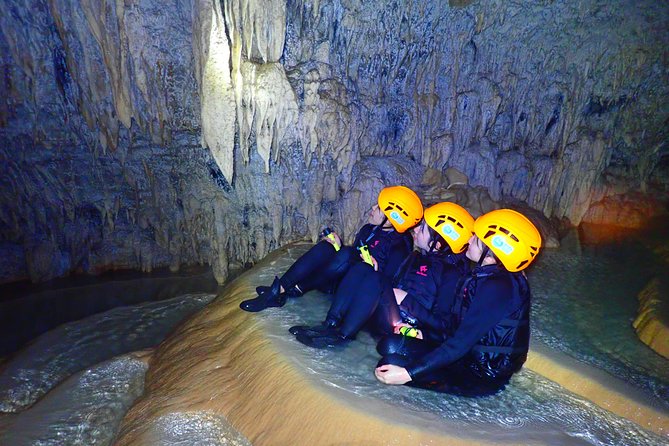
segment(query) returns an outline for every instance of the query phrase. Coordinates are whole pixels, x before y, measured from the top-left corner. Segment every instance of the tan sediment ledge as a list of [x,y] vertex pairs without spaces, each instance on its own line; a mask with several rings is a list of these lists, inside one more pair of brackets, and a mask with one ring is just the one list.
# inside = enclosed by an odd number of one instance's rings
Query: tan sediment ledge
[[662,290],[669,290],[667,284],[662,282],[660,278],[655,278],[638,294],[639,306],[638,315],[633,324],[639,339],[656,352],[664,357],[669,359],[669,324],[667,320],[667,315],[669,311],[665,310],[669,303],[665,301],[668,298],[662,294]]
[[617,415],[632,421],[649,430],[662,435],[669,435],[669,413],[661,408],[645,394],[629,385],[622,380],[614,377],[603,371],[587,364],[582,363],[566,355],[543,346],[531,346],[525,367],[539,374],[578,395]]
[[[264,332],[260,319],[237,308],[239,302],[253,295],[255,286],[249,274],[243,274],[223,290],[218,298],[178,328],[153,354],[146,377],[145,393],[127,414],[123,421],[115,445],[147,445],[156,435],[154,429],[159,418],[172,413],[198,412],[222,415],[255,445],[322,444],[378,445],[407,444],[452,445],[505,444],[501,442],[482,442],[463,437],[448,436],[433,429],[430,423],[437,424],[417,417],[402,419],[384,417],[390,406],[382,404],[351,406],[311,380],[280,352]],[[285,254],[284,250],[271,254],[256,267],[281,271],[277,264]]]
[[[469,438],[456,423],[408,415],[387,403],[358,398],[354,404],[339,397],[341,393],[327,388],[302,371],[281,351],[264,330],[262,319],[238,309],[239,302],[253,295],[258,276],[248,273],[242,275],[224,289],[217,299],[178,328],[154,353],[146,377],[145,394],[126,415],[117,438],[117,445],[147,445],[156,437],[157,420],[172,413],[205,413],[223,416],[255,445],[309,444],[392,445],[420,444],[445,445],[510,444],[494,439]],[[587,385],[593,375],[572,371],[571,366],[559,373],[563,358],[556,362],[549,353],[532,351],[528,366],[563,385],[577,394],[586,396],[614,413],[623,414],[613,409],[627,405],[638,405],[638,399],[625,399],[625,391],[618,400],[608,395],[610,387]],[[273,253],[254,268],[266,270],[268,279],[276,272],[284,271],[290,263],[290,247]],[[661,422],[645,423],[645,417],[628,417],[647,428],[662,433],[667,431],[654,429]],[[544,444],[540,438],[533,438],[524,444]],[[571,388],[564,383],[584,382]]]

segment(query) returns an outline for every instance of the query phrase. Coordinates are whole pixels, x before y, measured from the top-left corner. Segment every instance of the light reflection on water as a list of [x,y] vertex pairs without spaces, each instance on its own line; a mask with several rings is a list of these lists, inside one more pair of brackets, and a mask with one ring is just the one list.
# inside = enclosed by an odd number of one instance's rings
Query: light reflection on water
[[[324,317],[330,302],[329,297],[316,291],[297,299],[291,299],[285,307],[261,313],[271,337],[302,368],[314,379],[337,392],[340,397],[348,395],[354,405],[362,399],[379,399],[396,407],[398,415],[410,413],[418,417],[443,420],[445,427],[478,436],[525,443],[534,437],[537,442],[546,444],[647,445],[667,444],[667,440],[603,409],[567,391],[558,385],[526,369],[517,374],[504,392],[491,397],[473,399],[451,396],[403,386],[384,386],[374,379],[373,370],[379,357],[375,350],[375,341],[367,334],[363,333],[345,348],[334,350],[316,350],[301,345],[286,331],[292,325],[317,323]],[[602,368],[651,393],[666,407],[668,362],[649,349],[637,339],[630,325],[636,314],[636,294],[643,286],[650,273],[647,261],[633,257],[635,253],[627,254],[645,274],[628,276],[620,271],[612,253],[606,250],[585,248],[583,256],[564,248],[544,253],[534,268],[530,280],[535,298],[533,306],[533,342],[542,342],[584,361]],[[270,284],[272,278],[267,276],[259,279]]]
[[591,364],[652,394],[660,405],[669,410],[669,361],[656,353],[639,340],[631,324],[637,316],[638,304],[637,295],[653,277],[664,273],[661,265],[638,239],[625,242],[614,242],[601,246],[584,246],[577,250],[566,246],[558,250],[545,250],[530,276],[533,295],[532,320],[533,340],[540,341],[581,361]]
[[195,294],[181,296],[158,302],[151,302],[133,306],[121,307],[77,321],[64,324],[42,335],[27,347],[9,360],[0,370],[0,412],[19,412],[30,406],[59,383],[74,373],[121,354],[153,347],[160,343],[175,326],[186,317],[202,308],[214,298],[214,294]]

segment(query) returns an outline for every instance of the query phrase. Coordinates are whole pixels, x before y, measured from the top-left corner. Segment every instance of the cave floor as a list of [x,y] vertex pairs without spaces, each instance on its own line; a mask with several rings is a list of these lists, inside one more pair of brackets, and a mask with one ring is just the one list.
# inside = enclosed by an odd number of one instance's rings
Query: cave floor
[[[512,381],[505,391],[488,398],[466,399],[402,386],[394,387],[383,386],[374,379],[372,371],[378,359],[372,338],[364,334],[341,351],[316,351],[298,344],[286,330],[293,324],[318,322],[327,309],[329,298],[319,293],[309,293],[302,298],[292,300],[283,308],[250,315],[238,309],[239,302],[252,296],[256,285],[269,283],[310,245],[296,244],[275,252],[227,286],[215,301],[183,325],[159,347],[147,375],[147,391],[127,415],[121,428],[118,444],[145,444],[156,436],[161,419],[173,413],[206,413],[224,417],[254,444],[329,444],[333,442],[357,444],[392,444],[405,442],[439,444],[660,444],[666,441],[669,411],[653,393],[553,347],[535,336],[527,365]],[[649,378],[664,393],[667,385],[661,370]],[[531,277],[535,293],[541,294],[541,272]]]

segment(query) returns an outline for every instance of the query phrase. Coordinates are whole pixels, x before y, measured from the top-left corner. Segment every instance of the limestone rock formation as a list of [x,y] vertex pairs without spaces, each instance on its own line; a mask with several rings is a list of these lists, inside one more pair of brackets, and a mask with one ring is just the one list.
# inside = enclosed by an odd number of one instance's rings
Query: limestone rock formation
[[638,296],[639,302],[639,309],[637,318],[634,320],[633,325],[640,340],[646,344],[657,353],[669,359],[669,302],[667,299],[668,291],[667,284],[665,279],[655,278],[646,286]]
[[645,196],[639,193],[629,194],[609,196],[598,202],[592,204],[583,218],[582,222],[597,224],[612,224],[627,228],[640,228],[649,221],[649,218],[669,212],[666,203],[654,197]]
[[[667,148],[669,7],[663,2],[625,0],[614,8],[598,0],[578,2],[476,2],[316,1],[312,2],[191,0],[172,3],[75,0],[7,0],[0,3],[0,50],[3,73],[0,110],[0,253],[11,258],[0,280],[45,280],[75,272],[92,272],[113,268],[151,268],[198,263],[211,264],[222,282],[231,266],[257,261],[274,248],[299,239],[313,239],[324,223],[352,229],[363,216],[366,199],[378,191],[364,189],[400,181],[415,187],[426,168],[446,173],[450,184],[460,184],[450,168],[460,170],[479,198],[470,200],[482,209],[509,199],[522,202],[548,217],[579,223],[592,205],[615,195],[665,192],[669,179]],[[405,167],[406,175],[365,169],[372,159],[391,159]]]

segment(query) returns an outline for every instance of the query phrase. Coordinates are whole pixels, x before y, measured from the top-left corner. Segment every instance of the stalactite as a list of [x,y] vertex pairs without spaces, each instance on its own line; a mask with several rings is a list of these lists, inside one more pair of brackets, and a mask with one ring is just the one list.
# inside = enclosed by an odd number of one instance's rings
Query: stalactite
[[202,85],[202,132],[203,144],[209,148],[215,160],[228,182],[232,182],[234,170],[234,147],[235,125],[233,117],[236,109],[233,88],[230,73],[230,48],[225,32],[224,18],[219,14],[220,8],[214,6],[210,12],[212,14],[207,57],[204,67]]

